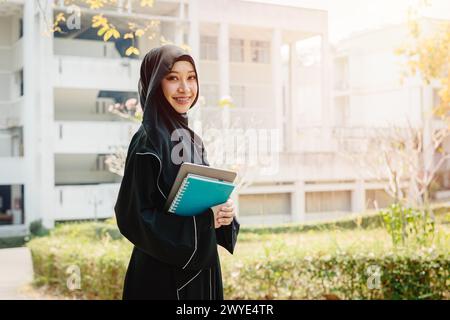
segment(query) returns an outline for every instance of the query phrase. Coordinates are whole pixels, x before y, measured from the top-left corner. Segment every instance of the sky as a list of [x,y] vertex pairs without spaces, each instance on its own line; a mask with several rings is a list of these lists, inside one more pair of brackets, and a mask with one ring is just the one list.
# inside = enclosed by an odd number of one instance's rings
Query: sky
[[[328,11],[329,15],[329,36],[331,42],[335,42],[353,33],[358,31],[376,28],[385,25],[399,23],[406,20],[408,9],[411,5],[416,5],[422,0],[246,0],[249,1],[262,2],[284,4],[310,8],[323,9]],[[431,5],[425,9],[421,11],[423,15],[437,18],[450,20],[450,0],[430,0]]]

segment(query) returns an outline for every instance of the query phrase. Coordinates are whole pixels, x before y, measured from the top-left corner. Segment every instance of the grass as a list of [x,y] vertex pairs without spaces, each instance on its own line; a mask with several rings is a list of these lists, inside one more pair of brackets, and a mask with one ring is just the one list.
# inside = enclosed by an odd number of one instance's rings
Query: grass
[[[394,249],[389,235],[386,230],[381,228],[348,230],[336,228],[334,229],[317,231],[313,230],[304,232],[268,234],[261,235],[249,233],[244,233],[239,236],[233,257],[220,247],[220,254],[223,259],[245,259],[251,257],[265,255],[267,251],[278,250],[283,250],[295,253],[304,256],[311,254],[323,253],[324,255],[330,252],[342,251],[347,252],[371,252],[375,255]],[[435,247],[439,250],[448,250],[450,247],[450,227],[446,225],[439,225],[435,240]],[[411,249],[414,250],[416,247],[412,245]]]

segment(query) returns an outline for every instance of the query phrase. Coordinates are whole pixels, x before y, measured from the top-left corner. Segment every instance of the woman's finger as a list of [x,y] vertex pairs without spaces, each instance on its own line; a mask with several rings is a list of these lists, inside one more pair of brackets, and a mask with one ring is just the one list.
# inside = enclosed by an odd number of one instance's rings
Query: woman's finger
[[234,202],[232,201],[234,200],[228,199],[227,202],[221,204],[223,205],[220,206],[225,207],[229,207],[233,206]]
[[227,212],[223,211],[221,211],[220,210],[219,217],[226,218],[230,218],[234,216],[234,211]]
[[229,212],[234,210],[234,206],[229,206],[231,207],[222,207],[220,210],[220,211]]
[[234,219],[230,218],[222,218],[219,220],[220,224],[225,225],[229,225],[232,221]]

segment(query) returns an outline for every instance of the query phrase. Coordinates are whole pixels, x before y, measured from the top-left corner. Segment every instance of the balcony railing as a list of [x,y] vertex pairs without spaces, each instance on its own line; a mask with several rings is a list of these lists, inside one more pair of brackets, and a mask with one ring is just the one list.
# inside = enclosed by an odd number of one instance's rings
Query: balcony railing
[[114,206],[120,186],[117,182],[110,184],[87,185],[65,186],[59,186],[55,187],[56,209],[54,220],[70,220],[111,218],[114,214]]
[[60,121],[55,123],[55,142],[54,147],[56,153],[110,153],[118,146],[128,146],[132,136],[137,130],[140,124],[129,122],[111,122],[89,121]]
[[5,71],[14,71],[22,68],[23,64],[23,42],[21,38],[13,44],[8,46],[0,46],[0,70]]
[[59,87],[82,88],[89,88],[109,90],[128,91],[136,91],[139,78],[140,61],[126,58],[108,58],[73,56],[55,55],[54,64],[54,73],[55,85]]
[[8,128],[20,126],[23,124],[22,116],[23,112],[23,98],[21,98],[11,101],[0,101],[0,129],[4,128]]
[[12,158],[21,157],[24,155],[23,149],[23,127],[11,127],[13,128],[0,129],[0,157]]

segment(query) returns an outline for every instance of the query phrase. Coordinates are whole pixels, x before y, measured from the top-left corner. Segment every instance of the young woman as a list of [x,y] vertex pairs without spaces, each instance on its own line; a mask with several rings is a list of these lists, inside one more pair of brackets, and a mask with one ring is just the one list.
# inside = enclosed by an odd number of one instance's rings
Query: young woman
[[[233,253],[240,225],[235,218],[235,210],[231,199],[222,205],[214,207],[194,217],[183,217],[164,212],[163,207],[181,163],[174,161],[174,146],[182,144],[183,151],[192,158],[188,161],[209,166],[202,140],[188,126],[187,112],[197,101],[199,92],[198,77],[193,58],[180,48],[173,45],[166,45],[151,50],[143,59],[140,72],[139,91],[140,103],[144,111],[142,124],[131,140],[127,154],[124,174],[115,208],[118,226],[121,232],[134,246],[124,283],[123,299],[223,299],[223,291],[220,264],[217,249],[217,243]],[[172,132],[182,130],[189,133],[189,137],[180,141],[172,141]]]

